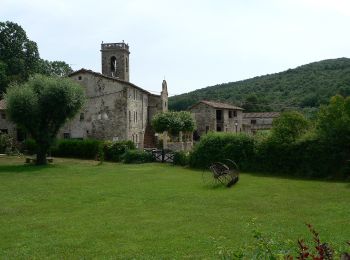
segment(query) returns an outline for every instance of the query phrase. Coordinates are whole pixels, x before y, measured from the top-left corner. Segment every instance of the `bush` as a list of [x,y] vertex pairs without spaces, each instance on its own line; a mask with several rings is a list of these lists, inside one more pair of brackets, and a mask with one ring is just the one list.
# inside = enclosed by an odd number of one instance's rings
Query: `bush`
[[152,154],[144,151],[136,150],[127,150],[124,154],[122,158],[123,158],[124,163],[130,164],[131,163],[144,163],[151,162],[153,161],[153,157]]
[[176,165],[186,166],[189,165],[189,159],[190,155],[188,153],[181,151],[177,152],[175,152],[174,155],[173,164]]
[[64,139],[62,140],[58,140],[55,146],[51,148],[51,152],[52,156],[65,157],[77,158],[88,159],[96,159],[99,151],[99,147],[102,143],[101,141],[95,140],[86,140],[68,139]]
[[0,134],[0,153],[11,154],[16,153],[18,152],[16,146],[16,145],[13,139],[10,135],[6,134]]
[[236,162],[240,169],[249,169],[254,156],[255,143],[254,138],[250,136],[245,134],[225,133],[209,133],[201,139],[199,143],[195,147],[190,157],[190,166],[197,168],[207,168],[213,162],[219,161],[223,161],[223,159],[230,159]]
[[105,142],[103,146],[104,157],[106,161],[120,162],[122,159],[123,154],[127,151],[136,149],[135,144],[131,141],[121,141],[117,142]]

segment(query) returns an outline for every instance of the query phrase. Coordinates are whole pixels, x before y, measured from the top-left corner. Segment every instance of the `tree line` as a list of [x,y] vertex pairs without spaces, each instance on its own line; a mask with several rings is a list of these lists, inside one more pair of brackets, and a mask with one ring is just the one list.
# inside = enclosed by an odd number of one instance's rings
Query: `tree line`
[[13,22],[7,21],[5,22],[0,22],[0,98],[5,92],[9,85],[14,82],[21,83],[25,82],[30,76],[38,73],[50,76],[65,76],[72,72],[71,68],[65,61],[49,61],[41,58],[38,49],[37,43],[29,39],[24,29],[19,25]]

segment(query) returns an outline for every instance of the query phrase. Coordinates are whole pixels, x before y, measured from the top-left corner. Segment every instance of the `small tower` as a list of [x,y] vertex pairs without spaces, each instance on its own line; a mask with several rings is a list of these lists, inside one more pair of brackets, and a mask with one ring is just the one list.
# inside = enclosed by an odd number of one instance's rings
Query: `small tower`
[[102,43],[101,46],[102,71],[102,75],[103,74],[107,76],[118,78],[125,81],[129,82],[129,45],[123,42],[121,43]]
[[164,112],[168,111],[168,96],[167,83],[165,79],[164,79],[162,83],[161,99],[162,103],[162,111]]

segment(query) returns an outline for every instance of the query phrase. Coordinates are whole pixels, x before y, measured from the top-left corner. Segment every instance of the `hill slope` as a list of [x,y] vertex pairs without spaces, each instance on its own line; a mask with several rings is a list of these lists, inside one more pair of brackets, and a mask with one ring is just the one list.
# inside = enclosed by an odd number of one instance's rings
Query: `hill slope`
[[200,100],[214,100],[232,103],[236,105],[241,106],[248,111],[281,111],[287,109],[302,109],[315,108],[324,103],[328,102],[330,97],[336,94],[341,94],[345,96],[350,95],[350,59],[346,58],[339,58],[315,62],[282,72],[253,78],[241,81],[221,84],[196,90],[188,93],[175,96],[169,98],[169,108],[173,110],[184,110]]

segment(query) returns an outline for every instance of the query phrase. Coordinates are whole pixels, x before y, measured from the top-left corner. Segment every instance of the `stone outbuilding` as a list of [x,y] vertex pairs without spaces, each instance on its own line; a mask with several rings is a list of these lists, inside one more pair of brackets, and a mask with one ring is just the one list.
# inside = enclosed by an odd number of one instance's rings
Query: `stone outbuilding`
[[243,131],[242,127],[243,113],[243,109],[239,107],[230,104],[211,101],[202,100],[189,108],[189,110],[192,114],[196,122],[197,130],[196,134],[200,136],[209,132],[209,131],[218,132],[231,132],[238,133]]
[[273,120],[279,117],[280,113],[278,112],[254,112],[250,113],[243,113],[243,126],[244,132],[255,134],[257,131],[264,130],[268,130],[272,128],[272,126]]

